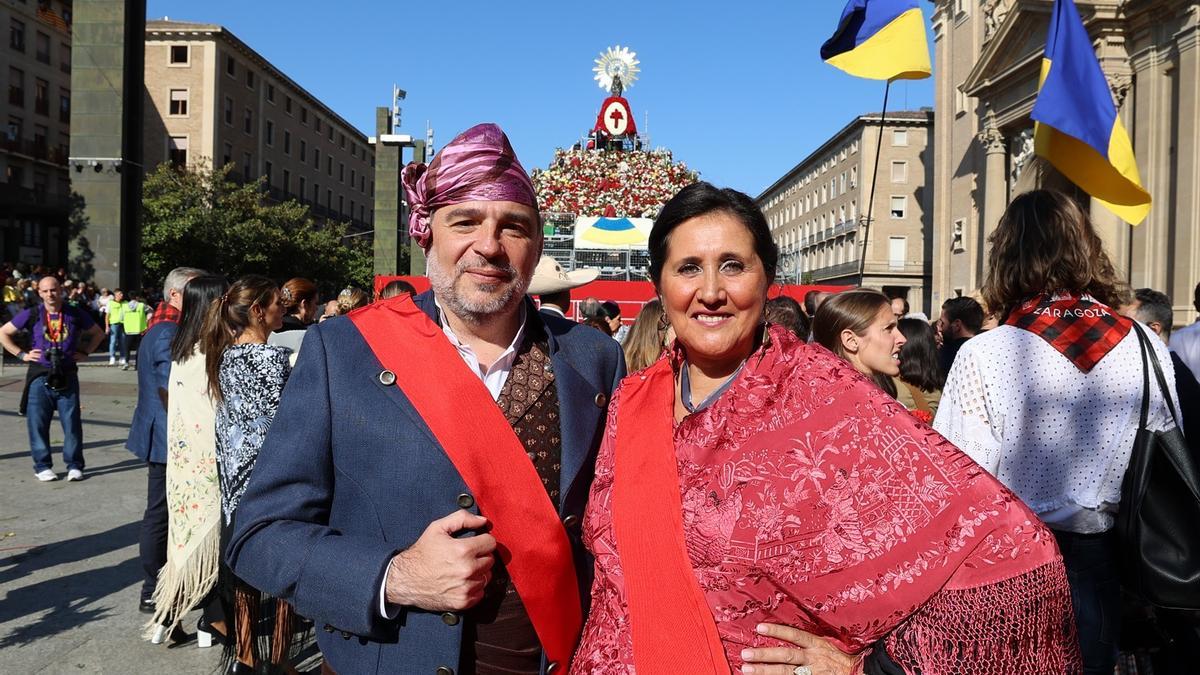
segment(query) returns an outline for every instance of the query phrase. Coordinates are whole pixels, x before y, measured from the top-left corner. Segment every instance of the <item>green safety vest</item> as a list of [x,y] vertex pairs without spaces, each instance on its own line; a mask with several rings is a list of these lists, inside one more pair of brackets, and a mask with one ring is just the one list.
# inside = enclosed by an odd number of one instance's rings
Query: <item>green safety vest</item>
[[140,334],[146,330],[148,321],[147,312],[147,306],[144,302],[130,303],[125,304],[123,315],[123,323],[126,334],[131,335],[136,335]]
[[107,305],[108,311],[108,320],[110,325],[123,323],[123,319],[127,303],[126,301],[118,302],[114,300],[110,300]]

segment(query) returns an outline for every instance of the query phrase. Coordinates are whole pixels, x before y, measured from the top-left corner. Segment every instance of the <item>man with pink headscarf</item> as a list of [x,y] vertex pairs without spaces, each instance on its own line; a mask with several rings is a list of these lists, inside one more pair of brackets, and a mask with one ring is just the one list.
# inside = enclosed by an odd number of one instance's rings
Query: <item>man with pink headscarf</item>
[[408,165],[402,177],[411,211],[409,233],[425,250],[432,290],[415,298],[399,295],[310,329],[240,506],[226,558],[240,579],[292,603],[298,613],[315,621],[327,671],[342,673],[564,673],[580,630],[591,581],[591,560],[580,541],[580,526],[609,397],[625,370],[620,346],[596,330],[537,312],[525,293],[542,250],[542,228],[534,189],[504,133],[494,124],[480,124],[460,134],[428,165]]

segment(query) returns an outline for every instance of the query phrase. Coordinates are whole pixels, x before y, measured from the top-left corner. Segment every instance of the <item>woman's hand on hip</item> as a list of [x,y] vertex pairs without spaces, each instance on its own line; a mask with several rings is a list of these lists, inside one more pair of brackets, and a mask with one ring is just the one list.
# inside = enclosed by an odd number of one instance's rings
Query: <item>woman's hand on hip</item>
[[853,675],[861,672],[861,657],[844,653],[832,643],[813,634],[792,627],[774,624],[761,624],[756,628],[759,634],[789,643],[796,646],[751,648],[743,649],[742,654],[745,664],[740,672],[756,675],[792,675],[805,672],[801,667],[806,666],[810,675]]

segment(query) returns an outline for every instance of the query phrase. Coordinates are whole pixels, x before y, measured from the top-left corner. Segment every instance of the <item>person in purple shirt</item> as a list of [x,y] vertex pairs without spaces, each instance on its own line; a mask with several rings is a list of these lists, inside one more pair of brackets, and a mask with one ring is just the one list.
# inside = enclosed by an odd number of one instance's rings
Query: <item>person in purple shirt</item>
[[[27,422],[36,478],[43,482],[56,480],[58,475],[53,472],[49,440],[49,429],[53,412],[57,410],[64,429],[63,459],[67,466],[69,481],[82,479],[84,466],[78,380],[76,362],[84,360],[102,341],[103,333],[86,311],[70,306],[64,306],[60,282],[55,276],[45,276],[38,281],[37,288],[42,304],[24,310],[0,328],[0,346],[29,365],[31,382],[27,413]],[[26,353],[13,340],[20,330],[31,330],[33,347]]]

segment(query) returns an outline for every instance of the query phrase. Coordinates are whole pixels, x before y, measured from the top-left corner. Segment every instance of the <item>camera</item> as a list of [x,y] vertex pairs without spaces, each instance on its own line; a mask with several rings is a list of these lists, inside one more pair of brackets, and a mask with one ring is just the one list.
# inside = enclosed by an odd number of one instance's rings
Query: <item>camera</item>
[[65,392],[69,389],[70,381],[66,367],[66,356],[62,348],[58,347],[50,347],[45,352],[46,359],[49,363],[50,371],[46,378],[46,386],[59,393]]

